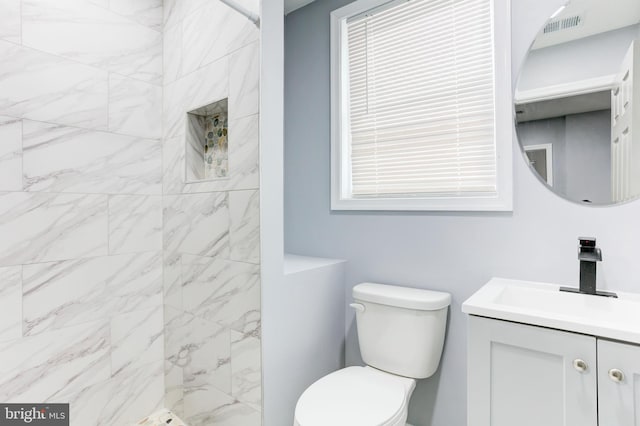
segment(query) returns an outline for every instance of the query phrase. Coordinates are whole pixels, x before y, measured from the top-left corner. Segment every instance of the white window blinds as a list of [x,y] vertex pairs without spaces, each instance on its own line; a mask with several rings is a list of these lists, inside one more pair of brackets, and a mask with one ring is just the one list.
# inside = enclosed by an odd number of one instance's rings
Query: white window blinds
[[494,51],[491,0],[410,0],[368,12],[347,21],[349,117],[351,187],[352,197],[437,196],[487,194],[495,193],[497,184],[494,103]]

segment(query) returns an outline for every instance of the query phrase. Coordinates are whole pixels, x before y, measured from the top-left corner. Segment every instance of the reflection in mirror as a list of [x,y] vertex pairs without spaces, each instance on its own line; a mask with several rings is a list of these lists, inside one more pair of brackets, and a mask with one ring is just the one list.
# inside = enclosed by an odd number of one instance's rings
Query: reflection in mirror
[[604,205],[626,201],[640,196],[640,0],[573,0],[554,14],[538,34],[522,67],[514,96],[518,138],[524,155],[534,173],[559,195],[579,203]]

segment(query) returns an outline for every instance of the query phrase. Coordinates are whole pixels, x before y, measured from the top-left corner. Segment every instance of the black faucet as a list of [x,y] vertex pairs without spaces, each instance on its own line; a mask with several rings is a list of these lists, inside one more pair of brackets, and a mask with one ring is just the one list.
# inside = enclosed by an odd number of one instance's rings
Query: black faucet
[[583,237],[585,238],[579,238],[579,245],[578,258],[580,262],[580,273],[579,290],[581,293],[595,295],[596,293],[596,268],[597,262],[602,261],[602,257],[601,250],[596,247],[596,238]]
[[578,289],[573,288],[561,287],[559,291],[564,291],[592,295],[610,297],[618,297],[615,293],[600,291],[596,291],[596,268],[597,262],[602,261],[602,256],[600,248],[596,247],[596,239],[591,237],[579,237],[579,243],[578,258],[580,262],[580,280]]

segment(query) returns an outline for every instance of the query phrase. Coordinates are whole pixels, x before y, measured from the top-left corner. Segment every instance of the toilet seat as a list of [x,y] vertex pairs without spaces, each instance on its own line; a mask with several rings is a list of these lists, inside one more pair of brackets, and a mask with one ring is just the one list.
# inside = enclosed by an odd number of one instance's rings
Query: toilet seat
[[415,379],[397,376],[369,367],[348,367],[325,376],[310,386],[302,395],[298,401],[295,412],[295,426],[393,426],[405,424],[409,398],[415,386]]

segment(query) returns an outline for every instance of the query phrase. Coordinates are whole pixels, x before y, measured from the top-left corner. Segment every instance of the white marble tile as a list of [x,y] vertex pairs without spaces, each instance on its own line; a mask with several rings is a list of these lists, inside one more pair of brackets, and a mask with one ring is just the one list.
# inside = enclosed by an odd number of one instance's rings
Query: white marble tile
[[170,424],[172,426],[186,426],[184,422],[173,412],[166,409],[164,409],[140,420],[135,424],[138,426],[165,426]]
[[184,253],[197,255],[229,257],[229,214],[227,193],[208,193],[206,194],[194,194],[174,196],[165,196],[163,200],[164,208],[164,248],[168,257]]
[[220,418],[216,418],[216,411],[221,412],[224,407],[229,407],[235,403],[234,398],[220,391],[213,387],[204,387],[194,388],[185,391],[184,402],[184,418],[188,425],[193,426],[197,426],[216,425],[220,424]]
[[231,331],[231,340],[232,395],[238,400],[257,410],[262,410],[261,359],[261,340],[253,336],[233,331]]
[[162,87],[156,85],[117,75],[111,74],[109,78],[109,131],[152,139],[158,139],[162,137]]
[[224,57],[199,69],[195,72],[189,74],[180,80],[183,97],[185,101],[185,111],[193,110],[216,102],[229,97],[229,62],[228,57]]
[[107,255],[107,195],[99,195],[27,193],[13,192],[11,193],[0,193],[0,266],[52,261],[103,255]]
[[228,57],[224,57],[191,73],[164,87],[163,102],[163,112],[164,138],[170,138],[185,135],[186,117],[187,112],[229,97],[229,78]]
[[0,400],[7,402],[47,401],[73,389],[80,389],[110,378],[109,347],[109,328],[107,323],[99,321],[89,323],[53,332],[12,341],[0,342]]
[[116,195],[109,197],[109,254],[115,254],[162,250],[162,198],[158,196]]
[[170,26],[180,21],[180,17],[178,12],[179,4],[183,0],[163,0],[163,20],[165,29]]
[[16,117],[53,122],[91,128],[107,128],[108,73],[104,71],[63,58],[10,43],[0,40],[0,113]]
[[229,179],[185,183],[185,139],[181,137],[166,139],[163,144],[163,190],[165,194],[209,192],[254,189],[259,188],[259,115],[254,115],[229,122]]
[[181,194],[185,183],[185,141],[184,137],[177,137],[163,140],[163,194]]
[[112,379],[111,397],[104,410],[99,425],[107,426],[125,424],[136,421],[144,415],[163,408],[164,390],[163,362],[161,361],[146,366],[135,373],[123,374]]
[[164,357],[164,348],[163,331],[164,327],[161,295],[155,296],[158,300],[155,307],[149,309],[136,311],[114,317],[111,321],[111,358],[112,374],[118,374],[122,372],[130,372],[155,361],[162,361]]
[[229,57],[229,116],[231,120],[252,115],[258,113],[259,109],[260,93],[259,89],[260,67],[260,61],[259,42],[254,42],[233,53]]
[[134,194],[161,194],[161,145],[159,141],[79,128],[25,120],[23,124],[23,163],[24,187],[27,191],[85,193]]
[[111,272],[111,279],[106,280],[106,290],[113,301],[112,313],[128,312],[133,310],[144,309],[148,307],[156,307],[157,295],[162,294],[162,252],[148,252],[131,255],[109,256]]
[[218,258],[184,255],[182,259],[183,303],[184,310],[239,331],[247,333],[258,333],[260,322],[260,266],[252,264],[225,260]]
[[115,13],[82,0],[22,0],[22,41],[24,45],[127,76],[158,84],[162,84],[162,34],[154,30]]
[[[165,407],[171,410],[178,416],[182,417],[184,412],[184,399],[183,372],[182,368],[177,366],[169,361],[165,361],[165,379],[164,377],[165,385]],[[166,315],[165,313],[165,318],[169,318]]]
[[72,260],[52,263],[25,265],[23,273],[23,310],[24,320],[23,330],[26,335],[32,335],[83,323],[97,319],[109,319],[121,313],[154,308],[158,308],[162,287],[162,273],[161,252],[156,252]]
[[158,31],[162,31],[163,17],[163,0],[110,0],[109,5],[111,10],[119,14],[130,18],[139,23],[152,28]]
[[[201,386],[213,386],[219,389],[227,392],[231,390],[231,371],[229,363],[229,353],[230,349],[229,340],[229,330],[217,327],[219,334],[211,339],[198,342],[194,342],[194,346],[190,346],[191,362],[183,368],[184,380],[184,386],[188,389]],[[205,321],[198,318],[197,321]],[[214,324],[207,321],[206,324]],[[211,333],[211,328],[207,333]]]
[[181,369],[183,373],[182,383],[185,389],[190,389],[200,387],[213,387],[230,394],[231,390],[231,377],[230,354],[231,348],[230,331],[212,322],[183,311],[170,308],[166,308],[166,342],[165,353],[166,359],[171,365]]
[[260,263],[260,210],[259,206],[260,196],[259,190],[251,191],[232,191],[229,193],[230,227],[230,256],[231,260]]
[[184,94],[185,80],[190,77],[187,76],[167,85],[163,87],[163,135],[164,139],[181,137],[184,140],[186,128],[186,115],[188,111],[186,107],[186,102]]
[[164,253],[163,266],[163,280],[164,300],[165,306],[171,306],[175,308],[182,309],[182,292],[181,269],[181,259],[180,255],[176,253],[170,255],[165,249]]
[[170,27],[166,27],[163,34],[163,58],[164,84],[166,85],[173,82],[177,79],[182,76],[182,25],[177,24]]
[[205,119],[201,116],[193,114],[188,114],[187,121],[186,140],[185,144],[186,178],[187,182],[205,180],[204,147],[203,139],[205,132]]
[[0,191],[17,191],[22,190],[22,120],[10,117],[0,116]]
[[106,9],[109,8],[109,1],[111,0],[88,0],[88,2],[95,5]]
[[56,399],[61,402],[70,403],[71,426],[122,426],[130,425],[147,415],[163,408],[163,396],[164,392],[163,381],[162,362],[154,362],[134,371],[122,373],[93,385],[61,396]]
[[13,266],[15,267],[0,268],[0,341],[19,339],[22,335],[22,266]]
[[2,0],[0,3],[0,38],[16,43],[21,43],[21,25],[20,6],[21,0]]
[[178,24],[183,20],[185,16],[209,3],[211,0],[164,0],[164,17],[165,27],[172,26]]
[[184,404],[185,413],[183,418],[189,426],[208,426],[212,425],[221,426],[261,426],[261,414],[257,411],[212,387],[201,387],[199,388],[193,388],[185,391]]
[[184,19],[182,25],[182,34],[183,70],[185,74],[196,70],[230,53],[239,48],[257,40],[259,36],[259,29],[248,19],[222,2],[211,2],[187,15]]
[[258,114],[238,119],[230,120],[229,127],[230,136],[229,145],[229,167],[230,169],[229,190],[252,189],[258,189],[260,181],[259,159],[260,155],[260,141],[259,116]]

